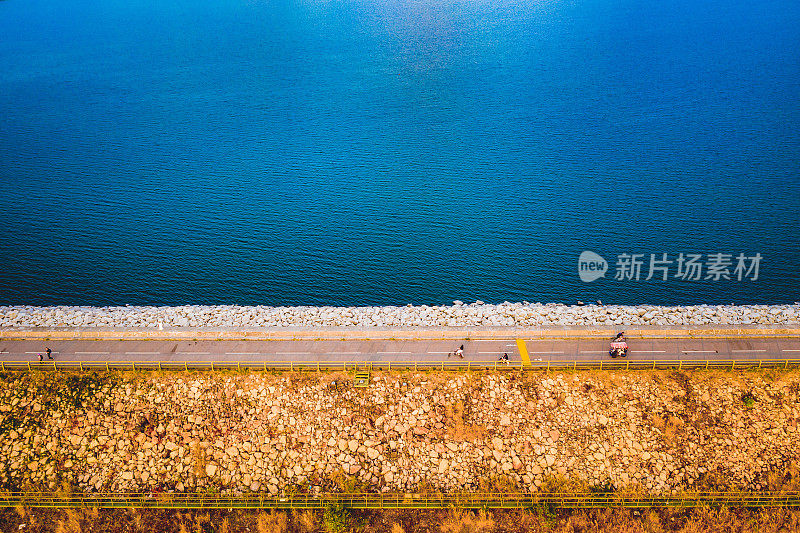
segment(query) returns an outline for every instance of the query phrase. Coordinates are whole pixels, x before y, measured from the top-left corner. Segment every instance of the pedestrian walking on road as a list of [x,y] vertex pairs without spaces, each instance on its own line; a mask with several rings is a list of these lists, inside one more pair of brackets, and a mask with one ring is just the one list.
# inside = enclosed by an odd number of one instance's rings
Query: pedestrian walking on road
[[509,357],[507,353],[505,353],[499,358],[500,362],[507,364],[509,364]]
[[41,353],[36,354],[38,355],[39,362],[42,362],[43,361],[43,357]]
[[457,349],[453,352],[449,352],[447,356],[448,358],[454,355],[455,355],[463,359],[464,355],[463,356],[464,349],[464,345],[462,345]]
[[52,352],[50,348],[48,346],[46,349],[46,353],[49,360],[53,360],[53,358],[51,354]]

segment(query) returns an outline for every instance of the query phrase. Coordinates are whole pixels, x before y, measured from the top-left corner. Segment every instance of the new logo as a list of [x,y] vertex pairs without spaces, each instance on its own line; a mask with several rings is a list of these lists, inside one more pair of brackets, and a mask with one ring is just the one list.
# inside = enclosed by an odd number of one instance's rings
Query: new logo
[[584,251],[579,255],[578,266],[579,278],[584,282],[591,282],[601,277],[604,277],[608,269],[608,263],[603,257],[591,251]]

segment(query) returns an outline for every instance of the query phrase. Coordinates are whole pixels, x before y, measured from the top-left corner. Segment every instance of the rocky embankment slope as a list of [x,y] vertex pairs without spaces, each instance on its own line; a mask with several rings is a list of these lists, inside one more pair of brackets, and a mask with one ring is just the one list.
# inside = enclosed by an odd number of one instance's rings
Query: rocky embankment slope
[[569,325],[746,325],[752,324],[777,325],[800,324],[800,305],[752,305],[742,306],[714,305],[666,307],[662,306],[578,305],[515,303],[492,304],[456,302],[451,306],[319,307],[217,306],[141,307],[36,307],[26,306],[0,307],[0,328],[24,328],[39,327],[50,328],[89,327],[112,328],[155,328],[159,327],[246,328],[392,327],[400,328],[481,327],[527,327]]
[[374,375],[370,388],[352,388],[352,377],[341,374],[282,374],[176,373],[109,375],[39,373],[4,374],[0,393],[0,483],[8,489],[57,488],[66,483],[83,491],[202,490],[282,492],[297,489],[316,491],[363,489],[373,491],[414,491],[427,488],[445,491],[479,490],[491,482],[531,491],[560,477],[592,486],[631,488],[652,492],[708,487],[757,490],[796,482],[800,444],[800,373],[792,372],[735,375],[660,373],[398,373]]

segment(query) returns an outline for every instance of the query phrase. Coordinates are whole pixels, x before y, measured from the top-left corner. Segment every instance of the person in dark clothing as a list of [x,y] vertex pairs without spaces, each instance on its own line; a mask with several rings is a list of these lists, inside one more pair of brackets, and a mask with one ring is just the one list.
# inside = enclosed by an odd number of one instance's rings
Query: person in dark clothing
[[46,349],[46,353],[49,360],[53,360],[53,358],[51,354],[52,352],[50,348],[48,346]]
[[447,356],[448,358],[454,355],[459,357],[462,358],[464,357],[463,352],[464,354],[464,345],[462,345],[457,349],[453,352],[449,352]]

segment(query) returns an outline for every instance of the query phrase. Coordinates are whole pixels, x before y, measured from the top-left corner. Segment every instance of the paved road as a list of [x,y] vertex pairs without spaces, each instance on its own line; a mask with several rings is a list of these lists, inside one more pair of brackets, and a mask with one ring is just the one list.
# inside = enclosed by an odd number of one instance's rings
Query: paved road
[[[465,360],[491,361],[508,352],[511,361],[521,361],[517,338],[459,341],[445,340],[383,340],[215,341],[87,341],[83,340],[59,341],[48,344],[37,341],[0,341],[0,361],[37,361],[39,353],[50,347],[56,360],[67,361],[292,361],[442,361],[463,343]],[[800,338],[753,338],[741,339],[629,339],[630,359],[647,360],[747,360],[800,359]],[[541,340],[521,339],[531,361],[566,360],[594,360],[607,358],[608,339],[593,339]]]

